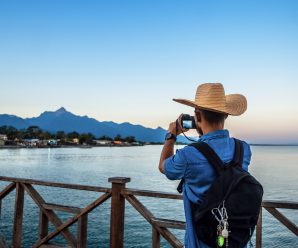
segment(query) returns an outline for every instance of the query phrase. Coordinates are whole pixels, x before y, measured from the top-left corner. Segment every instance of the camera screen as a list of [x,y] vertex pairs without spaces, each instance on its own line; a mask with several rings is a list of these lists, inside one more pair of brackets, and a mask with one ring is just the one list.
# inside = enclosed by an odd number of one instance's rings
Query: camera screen
[[192,129],[192,120],[183,120],[183,124],[182,122],[183,126],[183,128],[188,129]]

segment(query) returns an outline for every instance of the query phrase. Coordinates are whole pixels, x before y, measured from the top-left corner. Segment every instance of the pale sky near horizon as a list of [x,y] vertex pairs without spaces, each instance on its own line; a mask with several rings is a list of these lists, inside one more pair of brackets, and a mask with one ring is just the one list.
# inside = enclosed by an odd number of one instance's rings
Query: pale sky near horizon
[[183,112],[192,114],[192,109],[174,102],[171,98],[186,98],[193,101],[197,85],[206,82],[220,82],[224,84],[227,93],[240,93],[246,95],[248,102],[248,110],[243,116],[229,118],[227,124],[233,135],[251,142],[276,143],[298,143],[298,1],[249,0],[251,1],[175,1],[171,0],[159,1],[119,1],[29,0],[27,1],[0,1],[0,82],[1,86],[0,113],[7,113],[25,117],[37,116],[45,110],[54,111],[62,106],[71,112],[80,115],[87,115],[101,121],[129,122],[155,128],[159,126],[165,128]]

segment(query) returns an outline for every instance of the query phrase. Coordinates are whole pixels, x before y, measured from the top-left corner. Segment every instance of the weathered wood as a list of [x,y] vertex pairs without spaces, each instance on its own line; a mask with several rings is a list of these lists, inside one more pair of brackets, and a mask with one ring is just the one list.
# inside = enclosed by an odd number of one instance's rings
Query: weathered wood
[[[33,200],[37,205],[43,212],[47,217],[52,224],[57,228],[62,225],[62,221],[59,218],[52,210],[48,210],[44,208],[43,209],[43,204],[45,204],[45,202],[44,200],[38,192],[34,189],[32,185],[28,184],[24,184],[25,189],[28,194],[30,195]],[[63,230],[61,233],[63,236],[68,242],[72,247],[76,247],[76,244],[77,242],[75,238],[71,233],[69,230]]]
[[298,202],[282,201],[283,202],[279,201],[263,201],[262,204],[263,207],[268,208],[277,208],[294,209],[298,209]]
[[66,212],[71,213],[77,214],[81,212],[81,208],[68,206],[61,205],[57,204],[50,203],[46,203],[42,205],[45,209],[50,210]]
[[48,218],[46,214],[44,214],[42,210],[40,210],[39,221],[39,239],[41,239],[45,237],[46,235],[47,237],[48,231],[48,226],[49,222]]
[[177,239],[175,235],[174,235],[166,228],[158,227],[160,228],[157,228],[160,234],[167,240],[170,245],[172,245],[172,247],[177,248],[181,248],[185,246]]
[[159,218],[155,218],[154,217],[153,222],[156,224],[161,227],[177,229],[180,229],[185,230],[186,226],[186,223],[183,221],[172,220]]
[[111,194],[109,193],[105,193],[96,200],[83,209],[82,210],[79,214],[71,218],[65,222],[60,226],[56,228],[53,232],[49,233],[46,237],[41,240],[36,244],[32,247],[35,248],[39,247],[58,235],[61,232],[76,222],[82,216],[88,213],[101,204],[111,197]]
[[122,194],[133,195],[138,196],[142,196],[158,198],[163,198],[170,199],[181,200],[183,199],[182,195],[170,193],[161,192],[157,191],[141,190],[133,189],[127,188],[129,189],[124,189],[122,190]]
[[256,248],[261,248],[262,246],[262,207],[260,207],[259,215],[257,224],[256,229]]
[[125,195],[125,197],[128,201],[144,218],[155,228],[156,228],[159,233],[175,248],[179,248],[183,247],[183,244],[166,228],[161,227],[157,225],[154,221],[155,218],[154,217],[152,213],[134,196],[132,195]]
[[158,231],[152,226],[152,248],[160,248],[160,235]]
[[[72,240],[71,247],[86,247],[87,239],[87,214],[110,197],[112,190],[108,188],[84,185],[59,183],[19,178],[5,177],[0,176],[0,181],[5,181],[12,182],[3,189],[0,193],[0,219],[1,217],[1,209],[2,199],[16,188],[15,208],[13,238],[13,247],[21,247],[22,235],[22,223],[24,203],[24,188],[40,208],[39,241],[34,247],[44,247],[49,246],[48,241],[55,237],[60,233],[68,240],[64,235],[69,234]],[[118,210],[123,208],[119,215],[114,214],[114,219],[120,216],[120,222],[115,221],[120,224],[120,239],[123,245],[124,219],[124,205],[125,203],[124,196],[130,203],[152,226],[152,247],[160,247],[160,236],[162,236],[174,247],[182,247],[181,243],[167,228],[185,229],[185,222],[165,219],[155,218],[152,214],[135,196],[140,196],[180,200],[182,199],[182,195],[155,191],[128,189],[122,186],[131,179],[120,177],[115,178],[110,178],[109,181],[115,185],[116,199],[122,203],[112,203]],[[84,190],[98,192],[107,192],[84,209],[50,203],[46,203],[34,188],[29,184],[44,186],[55,187],[78,190]],[[263,201],[262,206],[278,220],[298,237],[298,227],[275,208],[290,209],[298,209],[298,202],[267,201]],[[262,243],[262,209],[261,209],[256,230],[256,247],[260,248]],[[77,214],[72,218],[63,223],[53,211],[62,211]],[[78,220],[78,242],[67,229],[70,226]],[[56,229],[48,235],[48,223],[50,220],[56,228]],[[113,236],[119,235],[115,230]],[[111,209],[111,221],[112,219],[112,207]],[[112,247],[123,247],[121,246],[111,246]]]
[[112,184],[112,195],[111,206],[110,227],[110,247],[113,248],[123,248],[124,230],[124,223],[125,203],[125,199],[121,193],[121,190],[125,188],[126,183],[130,181],[130,179],[128,178],[109,178],[109,182],[113,183]]
[[22,184],[17,182],[16,187],[15,203],[14,216],[13,236],[12,247],[15,248],[19,248],[21,247],[22,239],[22,222],[23,218],[24,198],[24,188]]
[[46,186],[71,189],[79,190],[83,190],[90,191],[107,193],[111,192],[111,189],[103,187],[92,186],[76,184],[70,184],[53,182],[37,180],[28,179],[20,178],[16,178],[10,177],[0,176],[0,181],[6,181],[18,183],[28,184],[35,185]]
[[108,178],[108,182],[119,184],[125,184],[131,181],[131,179],[127,177],[110,177],[112,178]]
[[77,247],[80,248],[86,248],[87,246],[87,230],[88,218],[88,214],[86,214],[82,216],[78,219],[78,231],[77,229],[78,236],[77,234],[78,243]]
[[264,208],[271,214],[285,226],[292,232],[297,236],[298,236],[298,227],[292,222],[276,209],[274,208],[266,208],[268,207]]
[[16,185],[17,184],[13,182],[11,183],[4,188],[0,193],[0,200],[1,200],[6,197],[9,193],[15,189]]

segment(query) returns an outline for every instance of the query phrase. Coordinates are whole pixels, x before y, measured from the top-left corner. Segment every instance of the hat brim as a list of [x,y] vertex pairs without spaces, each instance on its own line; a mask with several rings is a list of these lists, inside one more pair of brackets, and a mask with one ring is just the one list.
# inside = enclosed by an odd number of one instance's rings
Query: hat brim
[[244,113],[247,109],[247,102],[246,97],[240,94],[229,94],[231,95],[226,95],[227,110],[229,115],[238,116]]
[[203,106],[193,101],[185,99],[174,99],[172,100],[191,107],[198,108],[199,108],[216,112],[224,113],[230,115],[234,116],[238,116],[242,114],[246,111],[247,107],[247,102],[246,97],[240,94],[229,94],[231,95],[226,95],[226,106],[225,110],[210,106]]

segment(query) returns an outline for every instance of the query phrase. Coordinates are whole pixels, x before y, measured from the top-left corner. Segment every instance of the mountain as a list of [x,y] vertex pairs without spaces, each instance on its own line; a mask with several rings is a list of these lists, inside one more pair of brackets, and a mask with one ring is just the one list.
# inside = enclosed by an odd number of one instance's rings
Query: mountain
[[18,129],[21,129],[26,128],[30,126],[30,123],[28,123],[23,119],[14,115],[2,114],[0,114],[0,126],[6,125],[8,126],[12,126]]
[[[67,133],[74,131],[81,133],[91,133],[98,137],[105,135],[110,137],[114,137],[119,133],[122,137],[135,136],[137,140],[148,142],[163,142],[166,131],[163,128],[159,127],[155,129],[145,127],[141,125],[136,125],[126,122],[120,124],[109,121],[103,121],[101,122],[87,116],[79,116],[72,113],[62,107],[55,111],[45,111],[37,117],[23,119],[16,116],[4,114],[0,115],[0,126],[7,125],[13,126],[19,129],[26,128],[30,126],[38,126],[42,129],[51,132],[63,131]],[[187,140],[183,137],[179,137],[178,140],[184,142]]]

